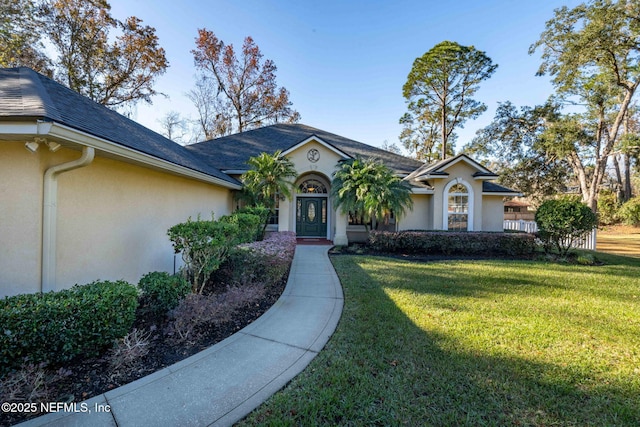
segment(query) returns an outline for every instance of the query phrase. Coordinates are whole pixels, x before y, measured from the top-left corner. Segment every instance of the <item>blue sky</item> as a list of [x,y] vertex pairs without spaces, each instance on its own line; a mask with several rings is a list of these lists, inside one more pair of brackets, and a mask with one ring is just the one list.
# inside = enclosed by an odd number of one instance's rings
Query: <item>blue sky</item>
[[458,149],[473,138],[476,131],[490,123],[498,103],[508,100],[519,106],[540,104],[553,92],[548,77],[535,77],[541,54],[528,55],[528,47],[536,41],[556,8],[564,5],[573,7],[581,2],[570,0],[495,0],[421,1],[407,0],[385,1],[295,1],[223,0],[205,1],[111,0],[113,16],[121,20],[133,14],[156,29],[160,44],[166,51],[170,67],[157,83],[155,89],[166,94],[169,98],[155,97],[152,106],[139,105],[133,119],[152,129],[160,131],[158,119],[172,109],[187,117],[196,118],[195,109],[185,95],[193,86],[195,71],[192,53],[198,28],[211,29],[224,43],[240,47],[246,36],[252,36],[265,57],[276,62],[278,85],[288,88],[293,106],[301,115],[302,123],[379,147],[385,140],[396,144],[402,127],[397,122],[406,109],[402,88],[414,60],[443,40],[450,40],[482,50],[499,66],[493,77],[483,83],[475,97],[489,107],[479,119],[467,122],[464,129],[459,130]]

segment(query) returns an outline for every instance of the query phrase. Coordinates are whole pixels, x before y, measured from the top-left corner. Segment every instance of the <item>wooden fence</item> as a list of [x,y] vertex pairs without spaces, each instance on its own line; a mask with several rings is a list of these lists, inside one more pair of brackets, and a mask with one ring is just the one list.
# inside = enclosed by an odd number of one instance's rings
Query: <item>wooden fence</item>
[[[512,230],[521,231],[529,233],[534,233],[538,231],[537,225],[534,221],[514,220],[504,220],[504,224],[503,228],[506,230]],[[596,228],[594,228],[591,233],[588,234],[583,238],[573,244],[574,247],[583,249],[596,250],[597,232]]]

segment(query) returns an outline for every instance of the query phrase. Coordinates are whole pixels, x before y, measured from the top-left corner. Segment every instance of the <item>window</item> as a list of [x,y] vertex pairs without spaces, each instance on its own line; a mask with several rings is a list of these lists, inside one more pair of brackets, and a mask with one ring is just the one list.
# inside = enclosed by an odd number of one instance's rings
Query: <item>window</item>
[[279,206],[280,198],[278,193],[275,197],[275,202],[274,213],[270,214],[268,221],[268,224],[274,225],[278,225],[279,221]]
[[447,224],[448,225],[447,229],[451,231],[466,231],[470,228],[468,227],[469,215],[469,196],[467,188],[465,185],[459,183],[451,186],[448,192]]
[[326,186],[319,181],[315,179],[308,179],[301,183],[298,189],[299,193],[308,194],[327,194],[327,190]]
[[358,214],[358,212],[353,212],[349,211],[348,216],[348,224],[351,225],[365,225],[362,215]]

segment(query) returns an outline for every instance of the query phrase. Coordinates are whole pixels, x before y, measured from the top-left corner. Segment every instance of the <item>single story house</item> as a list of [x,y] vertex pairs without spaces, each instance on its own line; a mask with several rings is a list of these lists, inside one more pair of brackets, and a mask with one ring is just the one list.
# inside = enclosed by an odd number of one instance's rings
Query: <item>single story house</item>
[[498,176],[464,154],[430,165],[302,124],[277,124],[184,147],[28,68],[0,69],[0,295],[56,290],[97,280],[126,280],[136,283],[143,274],[152,271],[174,271],[176,259],[166,233],[168,228],[191,217],[209,218],[212,212],[219,217],[235,210],[234,192],[241,189],[240,175],[247,170],[247,159],[260,153],[280,151],[293,161],[298,172],[293,200],[280,201],[273,228],[282,231],[296,231],[299,236],[321,237],[344,245],[362,228],[357,217],[336,211],[330,197],[332,175],[340,161],[360,156],[378,158],[412,185],[414,208],[404,216],[392,219],[395,229],[446,229],[502,231],[503,197],[519,194],[492,182]]

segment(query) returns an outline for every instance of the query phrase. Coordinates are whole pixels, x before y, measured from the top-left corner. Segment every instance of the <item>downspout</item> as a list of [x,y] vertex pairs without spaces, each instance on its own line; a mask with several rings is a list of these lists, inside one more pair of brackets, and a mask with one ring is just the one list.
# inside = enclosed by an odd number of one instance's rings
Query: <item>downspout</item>
[[45,292],[56,290],[56,253],[57,209],[57,177],[62,173],[87,166],[93,161],[95,153],[95,149],[91,147],[83,146],[81,157],[75,160],[50,167],[45,171],[44,178],[43,213],[42,230],[42,255],[41,278],[41,292]]

